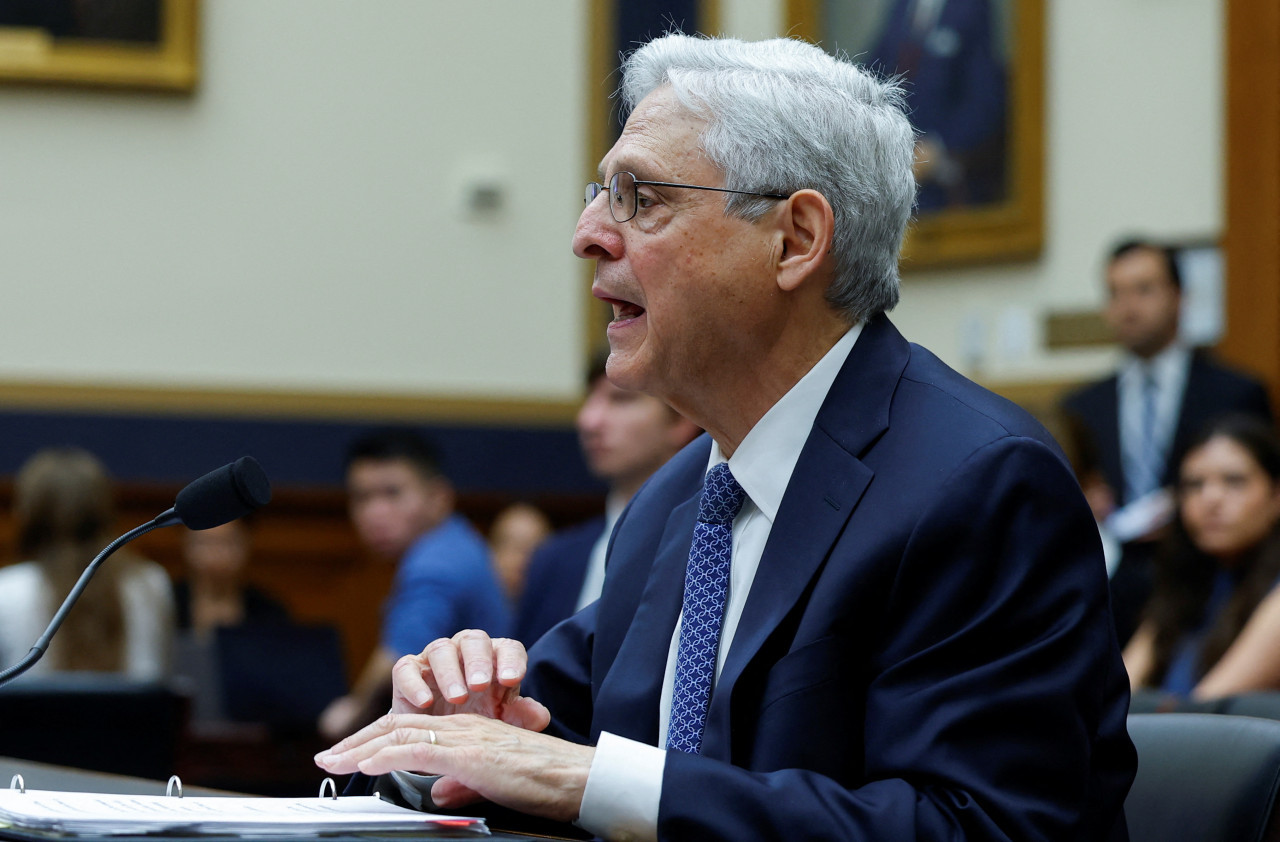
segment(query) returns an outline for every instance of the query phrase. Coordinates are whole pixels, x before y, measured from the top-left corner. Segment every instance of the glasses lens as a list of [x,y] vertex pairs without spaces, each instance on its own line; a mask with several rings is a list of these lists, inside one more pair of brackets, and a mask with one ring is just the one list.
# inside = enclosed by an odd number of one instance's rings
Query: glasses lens
[[628,172],[619,172],[613,176],[610,182],[610,207],[614,220],[620,223],[627,222],[635,216],[637,210],[636,191],[634,176]]
[[600,193],[605,188],[600,183],[594,182],[588,182],[586,186],[584,200],[586,204],[590,204]]

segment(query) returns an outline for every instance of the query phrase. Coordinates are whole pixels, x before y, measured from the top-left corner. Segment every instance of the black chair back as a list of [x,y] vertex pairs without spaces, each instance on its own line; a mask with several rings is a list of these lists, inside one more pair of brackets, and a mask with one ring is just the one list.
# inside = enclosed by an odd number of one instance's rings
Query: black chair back
[[77,768],[162,780],[173,774],[178,747],[185,725],[188,699],[168,686],[88,673],[70,673],[43,678],[23,677],[0,691],[0,755]]
[[1267,842],[1280,839],[1276,802],[1280,784],[1280,721],[1249,717],[1209,714],[1162,713],[1129,715],[1128,728],[1138,754],[1138,774],[1124,806],[1131,842],[1167,842],[1171,840],[1194,840],[1198,842]]

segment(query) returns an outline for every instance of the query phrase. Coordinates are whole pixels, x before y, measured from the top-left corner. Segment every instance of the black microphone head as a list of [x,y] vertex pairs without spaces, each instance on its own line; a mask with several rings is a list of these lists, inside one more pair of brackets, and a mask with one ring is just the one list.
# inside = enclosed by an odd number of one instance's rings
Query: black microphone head
[[173,510],[184,525],[193,530],[207,529],[230,522],[268,503],[271,497],[270,483],[259,463],[251,456],[245,456],[232,463],[212,471],[189,484],[177,495]]

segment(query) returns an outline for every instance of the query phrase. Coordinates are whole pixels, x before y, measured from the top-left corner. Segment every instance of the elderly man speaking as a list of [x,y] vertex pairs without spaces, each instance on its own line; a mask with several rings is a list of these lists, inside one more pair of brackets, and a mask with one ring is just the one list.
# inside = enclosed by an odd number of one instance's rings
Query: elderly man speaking
[[1125,840],[1122,804],[1137,764],[1126,730],[1127,682],[1111,623],[1101,551],[1089,509],[1052,437],[1018,408],[971,383],[901,336],[885,315],[898,299],[898,253],[914,200],[912,136],[899,89],[811,45],[783,39],[754,43],[671,34],[639,48],[625,63],[622,92],[633,111],[592,184],[573,240],[576,254],[596,262],[593,293],[613,306],[608,375],[618,386],[654,393],[708,432],[677,455],[636,495],[615,526],[601,599],[553,629],[527,655],[518,643],[464,630],[396,663],[393,712],[316,757],[327,771],[381,776],[375,787],[455,809],[483,799],[526,813],[568,821],[607,839]]

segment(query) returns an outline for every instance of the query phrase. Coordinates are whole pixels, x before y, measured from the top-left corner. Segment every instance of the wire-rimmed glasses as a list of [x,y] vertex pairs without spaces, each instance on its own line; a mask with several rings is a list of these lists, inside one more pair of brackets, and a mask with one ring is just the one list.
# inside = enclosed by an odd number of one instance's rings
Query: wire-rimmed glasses
[[[777,199],[788,199],[789,195],[783,194],[736,190],[731,189],[698,185],[639,180],[631,173],[623,171],[613,174],[608,183],[609,205],[612,217],[618,223],[628,222],[636,216],[639,208],[639,197],[636,188],[641,185],[704,190]],[[588,205],[602,192],[606,191],[606,186],[598,182],[588,182],[585,191],[585,201]]]

